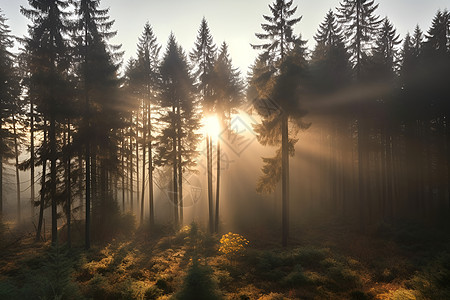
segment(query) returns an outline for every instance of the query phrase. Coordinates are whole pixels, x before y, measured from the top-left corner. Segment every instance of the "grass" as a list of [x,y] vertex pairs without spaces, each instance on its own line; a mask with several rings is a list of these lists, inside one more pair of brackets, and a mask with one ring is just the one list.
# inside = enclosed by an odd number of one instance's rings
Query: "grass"
[[[239,256],[228,257],[219,251],[220,237],[207,235],[194,223],[176,232],[166,229],[157,235],[142,229],[137,230],[134,235],[118,237],[87,252],[75,249],[70,252],[62,248],[59,252],[45,244],[34,244],[30,239],[25,239],[12,249],[2,254],[0,261],[0,299],[34,298],[53,299],[58,297],[65,299],[178,299],[278,299],[450,299],[450,259],[445,236],[433,231],[432,236],[438,239],[434,243],[428,237],[427,229],[407,225],[387,228],[365,236],[349,231],[344,235],[320,228],[304,228],[298,243],[287,248],[280,248],[275,245],[252,244],[252,235],[242,235],[251,242]],[[424,241],[432,244],[425,248]]]

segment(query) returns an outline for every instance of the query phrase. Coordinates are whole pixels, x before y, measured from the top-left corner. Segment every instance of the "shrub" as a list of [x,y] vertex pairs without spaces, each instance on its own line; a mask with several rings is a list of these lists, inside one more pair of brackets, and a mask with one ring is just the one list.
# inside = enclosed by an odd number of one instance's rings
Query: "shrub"
[[220,246],[219,251],[225,255],[228,259],[232,260],[240,256],[245,252],[245,248],[249,243],[249,241],[247,240],[242,236],[241,235],[229,232],[230,233],[224,234],[220,240]]
[[174,296],[174,299],[185,300],[208,300],[223,299],[218,289],[217,284],[212,278],[212,270],[210,267],[202,265],[197,261],[194,261],[192,265],[189,269],[184,279],[181,290]]

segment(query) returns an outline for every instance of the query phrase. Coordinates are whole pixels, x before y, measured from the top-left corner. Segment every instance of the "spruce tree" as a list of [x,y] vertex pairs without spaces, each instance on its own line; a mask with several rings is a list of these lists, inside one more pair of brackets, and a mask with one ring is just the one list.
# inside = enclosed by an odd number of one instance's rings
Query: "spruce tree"
[[[78,87],[80,101],[83,105],[83,118],[78,135],[73,141],[84,145],[85,153],[85,207],[86,205],[85,248],[90,249],[91,223],[91,205],[96,204],[98,209],[96,221],[101,223],[102,219],[108,218],[107,214],[115,207],[112,201],[108,178],[114,176],[118,162],[117,153],[117,134],[124,125],[122,121],[126,119],[121,110],[122,104],[119,95],[119,80],[117,76],[121,55],[120,46],[108,45],[107,41],[117,33],[111,29],[115,21],[109,20],[109,9],[100,9],[100,0],[78,0],[75,4],[77,18],[75,31],[77,35],[75,53],[78,66],[77,70],[80,80]],[[92,197],[99,196],[96,203],[91,203]]]
[[161,81],[160,86],[160,97],[161,117],[159,121],[163,124],[156,151],[156,161],[157,165],[168,166],[172,167],[172,173],[174,216],[174,227],[178,228],[180,221],[179,217],[183,209],[183,174],[187,172],[191,172],[195,166],[195,159],[198,153],[196,149],[200,136],[196,133],[200,125],[198,111],[198,105],[195,99],[195,89],[193,84],[193,80],[190,75],[186,58],[181,48],[177,43],[173,34],[171,34],[168,43],[160,68]]
[[146,163],[146,153],[148,150],[148,154],[149,210],[150,224],[154,224],[154,208],[153,175],[153,153],[154,135],[153,122],[155,105],[157,105],[157,97],[159,81],[159,75],[158,71],[160,46],[157,44],[156,37],[149,23],[145,23],[144,30],[139,40],[137,58],[129,67],[127,72],[128,86],[132,94],[142,106],[142,125],[139,130],[143,133],[141,141],[143,153],[142,166],[142,172],[143,176],[141,194],[141,204],[140,221],[142,226],[144,212],[145,183]]
[[[282,200],[282,245],[287,247],[289,227],[289,155],[294,155],[294,145],[297,140],[294,136],[298,129],[308,127],[300,120],[305,113],[299,106],[301,86],[306,73],[305,46],[306,42],[293,34],[293,26],[300,21],[302,17],[294,18],[297,8],[292,6],[293,1],[277,0],[269,6],[272,16],[263,15],[267,23],[260,25],[265,33],[257,33],[256,37],[262,40],[262,44],[252,45],[254,49],[263,50],[253,68],[250,84],[256,92],[255,108],[262,117],[262,123],[257,125],[255,130],[258,134],[258,141],[264,145],[280,146],[276,156],[269,161],[265,159],[266,164],[263,168],[263,175],[258,183],[258,191],[267,191],[268,184],[272,189],[281,178]],[[263,109],[267,106],[259,102],[269,101],[276,108],[270,111]],[[289,137],[289,121],[291,121],[291,137]],[[269,177],[275,173],[281,176]]]
[[7,20],[0,9],[0,218],[2,217],[3,209],[3,161],[13,157],[13,133],[10,129],[10,125],[17,106],[16,105],[18,98],[17,88],[18,82],[17,73],[14,66],[14,56],[9,49],[13,47],[13,38],[10,32],[11,32],[6,22]]
[[[242,103],[243,89],[243,84],[240,76],[240,72],[232,66],[232,61],[228,52],[228,46],[224,41],[219,49],[219,53],[215,62],[212,82],[212,86],[214,95],[215,110],[219,120],[220,125],[222,129],[229,128],[232,114],[236,112],[236,108]],[[216,161],[217,165],[216,176],[216,188],[215,213],[214,232],[218,234],[219,228],[220,189],[220,174],[221,168],[220,164],[222,156],[220,141],[221,137],[217,139],[217,150]]]
[[378,4],[374,4],[374,0],[344,0],[338,9],[339,12],[338,17],[340,21],[344,26],[344,34],[347,38],[347,46],[352,56],[351,57],[352,62],[355,69],[356,77],[359,80],[365,64],[368,52],[372,49],[371,45],[375,38],[378,31],[378,27],[381,22],[375,12],[378,7]]
[[70,62],[67,49],[68,45],[65,35],[68,31],[68,18],[69,14],[66,10],[68,6],[68,1],[54,0],[30,1],[29,4],[32,7],[28,9],[21,7],[21,12],[27,17],[32,20],[33,24],[29,28],[29,33],[30,37],[25,38],[26,50],[30,55],[31,62],[29,63],[31,76],[30,81],[29,93],[39,98],[37,108],[49,122],[48,136],[49,146],[50,172],[50,181],[49,185],[52,215],[52,242],[54,245],[57,241],[57,162],[58,156],[57,149],[58,145],[57,136],[57,128],[59,124],[64,118],[64,108],[67,101],[68,90],[70,89],[67,78]]
[[[204,17],[201,22],[194,48],[190,55],[190,59],[193,66],[193,73],[195,78],[195,82],[201,98],[203,114],[210,115],[214,113],[214,98],[212,84],[214,68],[214,64],[216,56],[216,48],[206,20]],[[212,234],[214,230],[213,199],[212,166],[212,138],[206,133],[207,163],[207,190],[208,200],[209,222],[209,230]]]

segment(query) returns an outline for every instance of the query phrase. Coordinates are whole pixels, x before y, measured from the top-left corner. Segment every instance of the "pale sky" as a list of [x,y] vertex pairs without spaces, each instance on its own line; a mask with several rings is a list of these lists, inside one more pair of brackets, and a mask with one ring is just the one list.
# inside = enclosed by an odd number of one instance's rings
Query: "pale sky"
[[[224,41],[228,42],[230,52],[234,65],[240,68],[241,72],[245,75],[256,57],[258,52],[250,47],[249,43],[259,43],[254,34],[261,31],[260,24],[264,22],[262,15],[271,13],[268,7],[274,0],[157,0],[101,0],[101,8],[110,8],[110,17],[116,21],[114,28],[118,33],[116,37],[110,41],[114,44],[122,44],[122,48],[125,52],[124,62],[136,54],[136,45],[145,23],[149,21],[158,39],[158,43],[162,45],[164,50],[169,35],[172,30],[184,50],[189,52],[193,47],[202,17],[206,17],[215,42],[218,46]],[[430,26],[432,19],[438,9],[444,10],[450,8],[450,0],[380,0],[375,2],[380,4],[377,13],[382,17],[387,16],[394,24],[403,39],[407,31],[413,32],[416,23],[426,32]],[[302,34],[303,38],[308,40],[309,49],[313,49],[314,43],[313,37],[329,9],[335,9],[339,4],[340,0],[294,0],[294,5],[298,5],[297,16],[304,16],[295,29],[296,34]],[[0,0],[0,6],[14,35],[19,36],[26,34],[26,26],[30,21],[18,12],[21,5],[29,7],[27,0]]]

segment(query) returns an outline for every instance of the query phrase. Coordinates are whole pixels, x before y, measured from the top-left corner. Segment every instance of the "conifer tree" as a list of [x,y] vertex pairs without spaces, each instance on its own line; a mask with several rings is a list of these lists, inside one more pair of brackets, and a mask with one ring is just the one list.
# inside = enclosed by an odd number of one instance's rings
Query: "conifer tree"
[[[254,49],[263,50],[254,67],[250,83],[257,92],[255,108],[262,117],[262,123],[257,125],[255,130],[258,134],[258,140],[262,145],[280,146],[275,157],[270,159],[264,159],[263,175],[258,183],[258,191],[271,191],[281,178],[282,202],[282,245],[287,247],[289,227],[289,155],[294,155],[295,133],[301,128],[308,127],[300,120],[305,113],[299,106],[301,93],[300,85],[304,83],[304,78],[306,70],[305,49],[306,42],[293,34],[293,26],[300,21],[302,17],[294,18],[297,8],[292,6],[293,1],[277,0],[269,6],[272,16],[263,15],[267,22],[261,25],[264,33],[257,33],[256,37],[262,40],[264,44],[252,45]],[[269,101],[276,109],[269,111],[265,110],[266,105],[258,105],[262,101]],[[291,136],[289,138],[289,121],[292,123]]]
[[[201,98],[203,114],[209,115],[214,112],[214,99],[212,85],[215,57],[216,59],[216,47],[209,29],[208,24],[204,17],[201,22],[194,48],[190,55],[190,59],[193,66],[194,66],[193,71],[195,82]],[[208,200],[209,222],[209,230],[212,234],[214,230],[213,199],[212,166],[212,138],[206,133],[207,163],[207,190]]]
[[156,104],[159,81],[159,74],[158,74],[160,46],[157,44],[156,37],[149,23],[145,23],[144,30],[139,40],[137,58],[129,68],[127,74],[129,87],[133,95],[141,103],[143,115],[141,133],[142,131],[142,141],[141,141],[143,153],[142,164],[142,172],[143,176],[141,194],[141,203],[140,222],[143,223],[144,210],[146,159],[146,153],[148,149],[148,155],[149,209],[150,224],[154,224],[154,206],[153,183],[153,143],[154,138],[153,129],[153,117]]
[[156,150],[157,160],[157,165],[164,165],[172,167],[172,173],[174,216],[174,225],[176,229],[179,226],[181,213],[183,210],[183,173],[192,171],[195,164],[195,159],[198,154],[196,150],[199,138],[199,136],[196,132],[200,125],[198,113],[198,105],[195,100],[195,91],[192,78],[190,76],[186,58],[182,49],[178,45],[172,33],[169,38],[168,45],[160,67],[161,82],[160,89],[160,97],[161,117],[159,121],[164,124],[158,139],[158,145]]
[[73,141],[84,145],[85,153],[85,193],[86,217],[85,248],[90,249],[91,223],[91,204],[92,197],[99,196],[98,207],[99,214],[95,220],[101,222],[101,218],[107,218],[108,209],[102,206],[115,207],[111,202],[111,194],[108,188],[109,178],[114,175],[118,163],[116,138],[125,118],[121,114],[120,109],[121,105],[118,91],[119,83],[117,76],[121,55],[120,46],[109,45],[106,41],[117,33],[111,29],[115,21],[109,20],[108,9],[100,9],[100,0],[80,0],[75,2],[77,19],[76,26],[77,37],[76,42],[76,55],[78,64],[80,100],[83,105],[83,119],[78,135]]
[[323,22],[319,25],[319,29],[314,37],[316,41],[316,45],[312,54],[311,63],[317,75],[315,81],[318,91],[332,91],[346,83],[350,74],[349,55],[345,46],[345,39],[340,25],[337,21],[336,17],[332,10],[329,10]]
[[344,33],[347,38],[348,48],[352,56],[351,55],[352,62],[356,72],[356,77],[359,81],[365,62],[366,64],[367,53],[371,50],[373,41],[378,31],[378,27],[381,22],[375,12],[378,7],[378,4],[374,4],[374,0],[344,0],[338,9],[339,12],[338,17],[344,26]]
[[12,117],[16,110],[16,104],[18,99],[17,86],[18,83],[16,73],[14,66],[14,56],[9,49],[13,47],[13,37],[11,36],[9,27],[6,22],[7,20],[0,9],[0,218],[2,217],[3,209],[3,164],[4,160],[13,157],[13,133],[10,128]]
[[[228,46],[224,41],[219,49],[219,53],[214,65],[214,70],[212,84],[214,95],[215,110],[218,117],[221,128],[229,127],[229,123],[231,119],[231,115],[236,112],[236,108],[241,104],[242,100],[243,84],[240,76],[240,72],[232,66],[232,61],[228,52]],[[220,144],[220,137],[217,140],[217,150],[216,161],[217,165],[216,176],[216,190],[215,213],[214,232],[218,234],[219,228],[220,189],[220,174],[221,168],[220,164],[222,156]]]
[[29,0],[29,5],[32,7],[28,9],[21,7],[21,12],[27,17],[32,20],[33,24],[29,28],[29,33],[30,37],[25,38],[26,50],[30,55],[31,76],[30,81],[29,93],[39,97],[37,107],[42,113],[49,123],[48,137],[49,145],[50,171],[50,181],[49,185],[52,214],[52,244],[57,243],[57,161],[58,157],[57,148],[57,128],[59,123],[64,117],[64,109],[67,98],[69,87],[67,79],[67,72],[70,64],[67,50],[68,44],[64,34],[68,32],[68,23],[67,19],[69,14],[66,10],[69,2],[61,0],[51,0],[33,1]]

